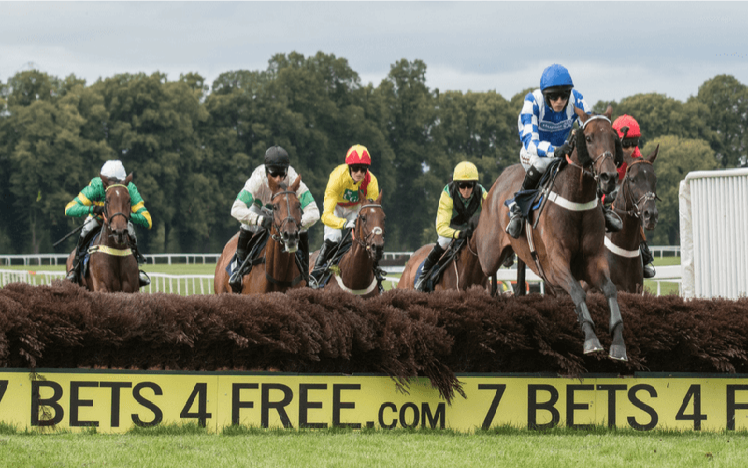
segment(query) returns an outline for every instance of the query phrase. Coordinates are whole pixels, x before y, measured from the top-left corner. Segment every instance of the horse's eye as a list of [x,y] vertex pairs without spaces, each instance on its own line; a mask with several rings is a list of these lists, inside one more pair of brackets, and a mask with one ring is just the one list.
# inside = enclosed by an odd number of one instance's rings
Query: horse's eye
[[364,223],[366,223],[366,217],[361,217],[361,221]]
[[592,138],[590,136],[587,135],[586,134],[585,139],[587,143],[591,142]]
[[273,204],[272,207],[274,211],[278,210],[279,209],[279,205],[277,204]]

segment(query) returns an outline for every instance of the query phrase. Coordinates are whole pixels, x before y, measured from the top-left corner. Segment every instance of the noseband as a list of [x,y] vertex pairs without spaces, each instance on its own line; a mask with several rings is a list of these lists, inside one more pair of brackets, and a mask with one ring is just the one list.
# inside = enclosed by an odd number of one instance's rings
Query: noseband
[[[376,226],[364,235],[355,238],[356,242],[357,242],[368,251],[371,250],[369,243],[372,236],[379,235],[384,236],[384,231],[380,226]],[[361,213],[363,212],[365,208],[379,208],[381,211],[382,207],[381,204],[367,204],[363,205],[359,211],[356,221],[357,226],[360,225],[359,221],[361,217]],[[364,230],[367,226],[364,222],[364,225],[359,227],[359,231]]]
[[[273,228],[274,226],[278,235],[271,234],[271,236],[276,242],[282,243],[283,241],[280,235],[283,229],[287,223],[291,222],[298,228],[300,228],[300,223],[294,217],[290,216],[291,211],[289,198],[287,196],[285,199],[287,207],[287,211],[288,215],[281,221],[279,225],[275,223],[275,212],[273,218]],[[278,195],[291,194],[295,194],[295,192],[288,190],[275,193],[271,198],[271,203]]]
[[[633,192],[631,188],[631,180],[629,177],[629,172],[634,165],[641,164],[646,164],[653,165],[650,161],[640,158],[640,160],[635,161],[629,165],[626,171],[626,175],[622,183],[621,189],[625,205],[624,206],[624,210],[620,210],[614,207],[619,213],[640,219],[641,209],[640,205],[648,201],[655,200],[660,200],[654,192],[648,191],[641,196],[636,202],[633,197]],[[628,205],[632,205],[632,210],[627,210]],[[615,206],[615,200],[613,204]]]

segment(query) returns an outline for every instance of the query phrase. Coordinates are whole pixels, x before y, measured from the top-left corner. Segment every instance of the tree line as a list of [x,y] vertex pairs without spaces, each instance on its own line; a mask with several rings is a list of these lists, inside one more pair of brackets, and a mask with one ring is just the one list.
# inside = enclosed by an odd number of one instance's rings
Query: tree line
[[[73,75],[63,79],[35,70],[19,72],[0,87],[0,251],[6,253],[66,252],[74,248],[74,236],[54,250],[52,244],[83,221],[64,217],[64,207],[97,173],[105,160],[121,158],[128,172],[135,171],[135,182],[154,220],[152,231],[138,230],[139,245],[144,253],[183,252],[218,252],[239,227],[229,209],[253,169],[262,162],[266,147],[279,144],[289,152],[292,163],[310,189],[321,210],[329,172],[344,161],[346,149],[357,143],[368,147],[373,159],[371,170],[379,180],[387,221],[387,251],[410,251],[436,239],[434,224],[439,195],[457,163],[465,159],[477,164],[483,185],[488,189],[506,166],[517,163],[520,145],[516,122],[525,94],[538,86],[532,84],[507,100],[495,91],[479,92],[443,91],[426,86],[426,64],[420,60],[399,60],[379,85],[364,84],[345,59],[321,52],[309,57],[294,52],[272,56],[265,70],[225,72],[209,86],[201,75],[187,72],[171,82],[164,73],[115,75],[89,84]],[[649,243],[679,244],[677,184],[689,171],[736,167],[744,163],[748,136],[748,88],[730,75],[718,75],[702,84],[686,103],[657,93],[631,95],[619,101],[598,101],[593,108],[599,112],[612,103],[615,117],[627,112],[641,124],[644,155],[661,145],[657,165],[660,222]],[[313,249],[322,241],[322,225],[310,231]]]

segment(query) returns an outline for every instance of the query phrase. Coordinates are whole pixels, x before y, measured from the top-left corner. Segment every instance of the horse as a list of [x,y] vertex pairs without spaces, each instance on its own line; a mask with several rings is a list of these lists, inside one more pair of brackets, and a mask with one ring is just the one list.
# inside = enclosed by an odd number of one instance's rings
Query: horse
[[[301,181],[301,175],[289,186],[283,183],[277,184],[269,178],[273,221],[270,230],[270,237],[260,253],[264,258],[264,262],[254,265],[249,273],[243,277],[241,294],[260,294],[270,292],[283,292],[289,289],[302,287],[306,285],[305,279],[296,263],[296,254],[300,237],[301,219],[301,205],[296,193]],[[231,262],[236,251],[239,233],[237,233],[227,242],[217,263],[214,278],[214,290],[216,294],[232,292],[226,267]]]
[[[130,219],[131,207],[131,198],[127,187],[133,177],[132,173],[121,183],[112,178],[112,181],[100,174],[106,192],[103,219],[103,225],[98,235],[89,249],[88,273],[83,277],[83,267],[81,271],[81,286],[93,291],[116,292],[137,292],[139,288],[139,271],[137,261],[128,245],[128,223]],[[75,260],[75,250],[69,256],[66,262],[67,271],[71,270]]]
[[623,228],[620,232],[606,234],[604,242],[612,280],[619,290],[634,293],[642,293],[643,286],[642,260],[639,247],[643,236],[642,228],[652,231],[658,222],[656,186],[657,181],[653,165],[659,151],[659,145],[650,155],[630,160],[624,177],[619,186],[618,194],[612,205],[612,209],[620,216],[623,222]]
[[[578,280],[583,280],[604,292],[610,309],[609,331],[613,337],[609,355],[614,360],[626,361],[627,357],[623,334],[623,321],[617,301],[617,290],[611,279],[604,247],[605,229],[603,214],[597,198],[598,187],[605,193],[610,193],[615,187],[618,176],[615,159],[623,159],[620,140],[610,121],[612,109],[609,105],[604,114],[590,116],[575,108],[581,124],[575,135],[576,145],[550,187],[544,190],[545,203],[540,210],[540,214],[532,213],[526,224],[524,237],[514,239],[504,231],[509,219],[509,209],[504,203],[520,188],[526,173],[520,164],[509,167],[501,174],[490,190],[484,205],[481,221],[475,232],[479,260],[486,276],[492,275],[508,256],[514,253],[544,279],[550,293],[556,294],[558,290],[564,290],[571,295],[584,336],[583,353],[587,354],[605,352],[595,333],[593,321],[586,303],[586,293]],[[530,221],[535,218],[536,228],[530,229]]]
[[[342,256],[337,267],[332,268],[333,272],[324,289],[330,291],[341,290],[367,298],[379,295],[378,280],[374,272],[374,268],[382,258],[384,246],[385,232],[385,214],[381,204],[382,192],[380,191],[378,198],[374,200],[368,200],[361,208],[356,218],[352,234],[353,238],[350,250]],[[315,251],[311,256],[309,264],[311,272],[320,251]]]
[[[488,282],[488,278],[484,273],[481,267],[476,249],[476,242],[474,234],[467,241],[462,249],[444,270],[439,280],[434,286],[434,291],[447,290],[466,290],[472,286],[479,285],[485,288]],[[431,251],[435,244],[431,243],[423,246],[416,251],[408,261],[397,285],[397,289],[413,289],[419,267]]]

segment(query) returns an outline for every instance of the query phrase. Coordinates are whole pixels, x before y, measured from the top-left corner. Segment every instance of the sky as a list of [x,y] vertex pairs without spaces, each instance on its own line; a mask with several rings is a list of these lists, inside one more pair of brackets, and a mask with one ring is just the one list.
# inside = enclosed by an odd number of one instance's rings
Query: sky
[[529,87],[537,87],[543,69],[554,62],[567,66],[576,87],[591,105],[600,100],[617,101],[634,94],[656,92],[683,101],[697,94],[699,85],[719,74],[728,74],[748,85],[748,2],[292,2],[0,2],[0,79],[5,82],[16,73],[34,68],[60,78],[73,74],[90,83],[122,73],[166,73],[169,80],[177,80],[182,73],[198,72],[210,85],[221,73],[238,70],[265,70],[273,54],[297,52],[309,57],[320,51],[345,59],[365,84],[378,85],[397,61],[421,59],[427,65],[426,84],[433,90],[496,91],[507,99]]

